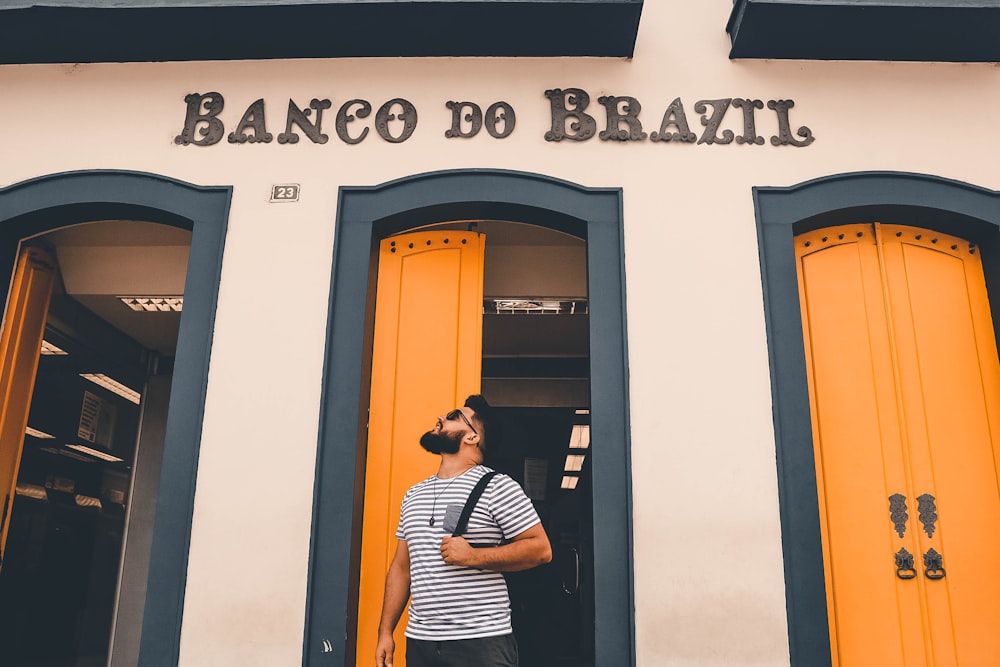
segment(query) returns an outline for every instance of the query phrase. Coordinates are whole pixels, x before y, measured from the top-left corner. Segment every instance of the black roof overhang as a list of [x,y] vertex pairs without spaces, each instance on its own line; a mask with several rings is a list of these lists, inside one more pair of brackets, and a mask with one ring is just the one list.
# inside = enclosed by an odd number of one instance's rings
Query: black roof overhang
[[771,58],[776,59],[989,62],[1000,61],[1000,3],[995,0],[736,0],[727,27],[732,43],[730,58]]
[[160,0],[128,0],[111,3],[94,0],[48,0],[44,3],[19,0],[0,0],[0,63],[129,62],[295,58],[443,56],[575,56],[632,57],[643,0],[237,0],[170,1]]

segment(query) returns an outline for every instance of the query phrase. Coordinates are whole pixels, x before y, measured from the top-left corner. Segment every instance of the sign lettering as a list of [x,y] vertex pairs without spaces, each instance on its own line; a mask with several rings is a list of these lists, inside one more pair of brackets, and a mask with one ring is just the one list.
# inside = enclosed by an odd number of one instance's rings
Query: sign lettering
[[[591,95],[582,88],[554,88],[543,92],[548,101],[550,128],[542,137],[547,142],[587,142],[597,137],[600,142],[695,143],[699,145],[726,145],[763,146],[766,140],[757,133],[760,122],[769,119],[777,132],[769,138],[772,146],[807,147],[816,140],[809,126],[801,126],[793,131],[790,113],[796,103],[792,100],[768,100],[737,98],[701,99],[691,107],[704,128],[700,137],[692,131],[683,101],[678,96],[664,110],[657,130],[646,133],[643,124],[643,106],[637,98],[627,95],[603,95],[597,98],[596,108],[604,113],[591,111]],[[225,99],[218,91],[185,95],[185,114],[181,132],[173,139],[178,146],[216,146],[225,136],[230,144],[270,143],[274,137],[267,130],[267,114],[263,97],[247,106],[232,132],[226,135],[224,118]],[[397,97],[382,103],[374,113],[374,124],[370,120],[374,107],[369,100],[351,99],[342,103],[335,115],[334,126],[336,137],[345,145],[359,145],[374,135],[391,144],[404,143],[414,135],[418,126],[418,109],[408,99]],[[501,140],[510,136],[516,128],[516,114],[512,105],[504,101],[492,102],[484,111],[479,101],[446,101],[442,121],[445,139],[475,139],[484,128],[490,137]],[[330,99],[314,98],[302,109],[290,98],[284,118],[284,131],[277,135],[277,142],[282,145],[297,144],[304,135],[312,144],[326,144],[330,140],[323,127],[324,112],[334,107]],[[603,115],[603,129],[597,128]]]

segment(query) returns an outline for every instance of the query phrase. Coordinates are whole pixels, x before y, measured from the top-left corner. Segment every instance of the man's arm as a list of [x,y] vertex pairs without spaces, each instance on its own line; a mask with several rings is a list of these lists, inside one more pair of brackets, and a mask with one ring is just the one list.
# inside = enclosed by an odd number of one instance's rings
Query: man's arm
[[404,610],[410,594],[410,562],[407,541],[398,539],[396,552],[387,572],[381,617],[378,632],[378,640],[375,663],[377,667],[392,667],[395,645],[393,633]]
[[464,538],[447,536],[443,538],[440,550],[442,557],[446,563],[498,572],[512,572],[526,570],[551,561],[552,557],[551,547],[546,532],[539,522],[513,538],[511,542],[497,547],[473,548]]

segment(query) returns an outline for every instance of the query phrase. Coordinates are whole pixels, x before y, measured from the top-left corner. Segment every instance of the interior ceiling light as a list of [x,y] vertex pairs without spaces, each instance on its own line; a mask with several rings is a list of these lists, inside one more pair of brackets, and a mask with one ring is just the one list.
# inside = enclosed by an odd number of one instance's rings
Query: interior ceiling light
[[562,477],[561,488],[564,489],[576,489],[579,481],[579,477],[566,475]]
[[41,349],[41,354],[47,356],[65,356],[69,354],[57,346],[43,339]]
[[579,409],[575,410],[575,415],[588,415],[590,414],[590,410],[588,409]]
[[95,507],[102,510],[102,503],[98,498],[82,495],[76,495],[74,499],[75,503],[78,507]]
[[66,447],[74,450],[105,461],[114,462],[123,462],[123,459],[101,451],[83,445],[75,444],[67,444]]
[[141,394],[111,378],[103,374],[95,374],[81,373],[80,377],[88,380],[117,394],[138,405],[140,402]]
[[140,312],[181,312],[183,305],[183,297],[159,297],[137,296],[119,296],[119,300],[133,311]]
[[578,472],[581,470],[586,457],[585,455],[567,455],[564,468],[564,471],[569,472]]
[[489,298],[484,301],[484,313],[489,314],[586,314],[588,310],[588,302],[584,299],[577,299],[518,297],[502,297],[500,298]]
[[41,448],[40,451],[50,454],[62,456],[87,463],[93,463],[94,459],[90,457],[82,456],[79,454],[59,448],[51,447]]
[[47,439],[53,439],[55,436],[49,434],[33,428],[29,426],[25,429],[25,434],[36,438]]
[[24,496],[39,500],[47,500],[47,494],[45,488],[42,486],[24,483],[26,484],[16,484],[15,489],[15,494]]
[[578,425],[573,426],[572,432],[570,438],[569,447],[572,449],[585,449],[589,448],[590,440],[590,425]]

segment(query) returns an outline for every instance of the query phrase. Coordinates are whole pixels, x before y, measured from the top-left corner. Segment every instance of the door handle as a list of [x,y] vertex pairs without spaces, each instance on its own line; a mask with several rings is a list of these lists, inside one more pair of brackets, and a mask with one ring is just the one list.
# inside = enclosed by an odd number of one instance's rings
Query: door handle
[[572,587],[568,586],[565,580],[562,582],[563,592],[567,595],[571,596],[576,594],[579,590],[580,568],[580,555],[579,551],[576,547],[572,547],[570,550],[573,556],[573,576]]
[[896,568],[896,575],[899,579],[906,580],[912,579],[917,576],[917,572],[914,566],[914,556],[903,547],[894,555]]
[[[935,531],[938,517],[934,495],[924,493],[918,497],[918,517],[928,538],[932,537]],[[894,493],[889,498],[890,517],[895,531],[900,538],[904,537],[908,518],[905,495]],[[923,556],[924,574],[927,579],[936,580],[942,579],[947,575],[943,565],[943,555],[931,547]],[[899,579],[906,580],[915,578],[917,574],[913,555],[903,547],[894,554],[896,575]]]
[[933,580],[938,580],[942,579],[946,576],[946,572],[943,566],[943,555],[932,548],[922,555],[925,567],[924,572],[926,578]]

